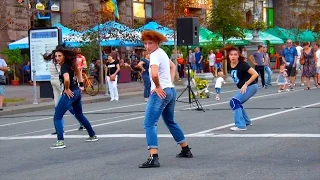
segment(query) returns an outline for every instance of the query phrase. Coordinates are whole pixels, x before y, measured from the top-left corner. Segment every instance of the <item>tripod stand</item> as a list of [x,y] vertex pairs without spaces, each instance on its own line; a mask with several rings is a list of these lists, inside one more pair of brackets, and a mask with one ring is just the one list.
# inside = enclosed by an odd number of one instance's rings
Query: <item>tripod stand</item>
[[[191,87],[190,83],[191,79],[190,74],[190,69],[191,63],[189,62],[187,63],[188,75],[188,84],[187,86],[177,98],[176,101],[179,102],[185,103],[189,103],[191,107],[191,104],[195,102],[197,106],[196,110],[198,111],[202,111],[205,112],[205,111],[199,101],[197,97]],[[179,101],[179,98],[183,95],[185,91],[187,91],[188,89],[188,102],[183,101]],[[187,53],[189,52],[187,46]],[[193,97],[193,99],[191,99],[191,94]]]

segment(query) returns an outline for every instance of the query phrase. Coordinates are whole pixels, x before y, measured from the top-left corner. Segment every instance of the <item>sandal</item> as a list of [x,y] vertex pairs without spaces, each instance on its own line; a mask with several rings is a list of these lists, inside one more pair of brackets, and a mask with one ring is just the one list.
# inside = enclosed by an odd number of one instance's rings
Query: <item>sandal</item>
[[306,87],[305,90],[310,90],[310,87]]

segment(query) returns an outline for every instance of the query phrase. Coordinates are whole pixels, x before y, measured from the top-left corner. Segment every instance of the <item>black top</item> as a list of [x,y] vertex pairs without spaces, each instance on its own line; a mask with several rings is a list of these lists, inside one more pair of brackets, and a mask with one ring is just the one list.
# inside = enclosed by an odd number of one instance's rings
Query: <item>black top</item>
[[61,83],[64,83],[64,79],[63,74],[65,73],[69,73],[70,85],[70,90],[72,90],[78,88],[78,85],[77,78],[76,78],[74,70],[71,67],[71,66],[65,63],[63,64],[62,64],[59,77]]
[[117,69],[117,64],[119,64],[119,63],[116,59],[115,61],[111,63],[109,62],[106,63],[106,67],[108,68],[107,76],[109,76],[115,73]]
[[145,70],[142,74],[144,74],[149,75],[149,71],[150,61],[146,59],[143,58],[140,60],[144,62],[143,67]]
[[[232,68],[231,69],[231,76],[239,89],[241,89],[241,88],[245,83],[246,82],[251,78],[251,74],[248,73],[248,71],[251,67],[245,62],[240,60],[236,67]],[[255,81],[250,84],[250,85],[255,84]]]

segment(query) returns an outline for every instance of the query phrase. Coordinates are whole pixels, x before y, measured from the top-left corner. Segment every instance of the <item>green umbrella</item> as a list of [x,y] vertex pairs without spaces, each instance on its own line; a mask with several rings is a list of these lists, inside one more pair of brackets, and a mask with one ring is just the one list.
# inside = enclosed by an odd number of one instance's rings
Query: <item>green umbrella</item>
[[[199,38],[199,42],[202,44],[208,43],[212,41],[214,38],[218,43],[222,43],[223,41],[222,37],[217,33],[213,33],[213,32],[205,28],[201,27],[199,30],[200,37]],[[226,43],[236,45],[247,45],[249,41],[237,38],[230,38],[226,40]]]
[[[266,32],[260,32],[260,36],[259,37],[261,41],[265,44],[269,44],[273,45],[278,44],[284,44],[284,41],[281,39],[277,37]],[[252,32],[251,30],[245,30],[245,39],[250,41],[253,37]]]
[[290,40],[295,41],[295,37],[293,33],[288,30],[287,30],[283,28],[277,27],[273,27],[275,28],[270,28],[265,31],[265,32],[277,37],[283,40],[283,41],[287,41],[288,39],[292,39]]
[[313,42],[317,40],[318,34],[312,31],[308,30],[299,31],[297,28],[293,28],[295,29],[290,29],[291,32],[297,36],[296,40],[302,42]]

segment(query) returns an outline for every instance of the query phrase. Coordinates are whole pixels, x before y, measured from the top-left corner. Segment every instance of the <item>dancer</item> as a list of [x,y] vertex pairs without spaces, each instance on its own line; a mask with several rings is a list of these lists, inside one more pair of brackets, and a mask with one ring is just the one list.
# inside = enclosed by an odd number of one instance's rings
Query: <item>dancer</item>
[[[64,142],[63,128],[63,124],[62,122],[63,116],[67,110],[73,107],[75,115],[88,131],[89,137],[85,140],[89,142],[97,141],[98,139],[93,130],[90,123],[87,118],[83,114],[82,110],[81,95],[81,91],[83,88],[83,81],[82,76],[76,64],[76,53],[72,51],[68,50],[61,46],[58,46],[52,53],[54,56],[56,61],[61,67],[60,75],[59,78],[61,82],[64,86],[63,92],[57,105],[55,108],[55,113],[53,118],[55,127],[57,134],[57,142],[50,148],[55,149],[65,148],[66,146]],[[78,86],[78,80],[79,81],[80,88]]]
[[[59,77],[61,68],[59,64],[57,62],[53,54],[47,54],[43,55],[44,59],[49,63],[49,71],[51,76],[51,80],[50,81],[53,91],[55,107],[56,107],[59,101],[61,93],[62,93],[62,85],[64,85],[60,82]],[[81,123],[79,119],[78,120],[76,116],[75,117],[78,121],[80,125],[79,129],[77,130],[81,131],[85,131],[86,130],[84,126]],[[75,113],[72,107],[71,107],[67,110],[73,115],[75,115]],[[62,123],[64,127],[64,120],[62,120]],[[55,135],[56,133],[57,132],[53,132],[52,135]]]
[[181,153],[175,157],[182,157],[189,158],[193,157],[193,156],[187,143],[184,134],[179,126],[174,119],[174,111],[176,99],[176,91],[174,87],[173,82],[175,75],[176,67],[172,61],[168,57],[164,50],[159,47],[161,43],[167,41],[166,37],[159,33],[154,31],[147,30],[142,32],[142,41],[148,53],[150,53],[150,62],[151,94],[148,101],[146,108],[144,123],[144,128],[146,132],[146,137],[149,153],[149,157],[147,161],[139,165],[140,168],[147,168],[160,167],[158,151],[157,123],[161,114],[165,124],[168,128],[174,139],[182,148]]
[[149,73],[150,55],[144,52],[144,59],[143,57],[139,63],[138,63],[137,67],[139,67],[142,71],[142,75],[144,86],[144,97],[146,102],[147,102],[150,95],[150,91],[151,83]]
[[281,65],[280,66],[280,71],[277,79],[278,91],[280,94],[283,91],[291,91],[288,88],[288,78],[287,80],[288,75],[286,71],[288,70],[285,69],[285,65],[283,64]]
[[247,130],[247,126],[252,124],[245,110],[242,105],[244,103],[252,97],[258,90],[258,86],[255,81],[259,76],[257,72],[246,63],[244,57],[240,56],[240,51],[235,46],[230,46],[225,48],[228,53],[227,57],[230,62],[231,70],[231,76],[239,89],[240,89],[230,101],[230,105],[233,110],[235,125],[235,127],[229,128],[233,131],[242,131]]

